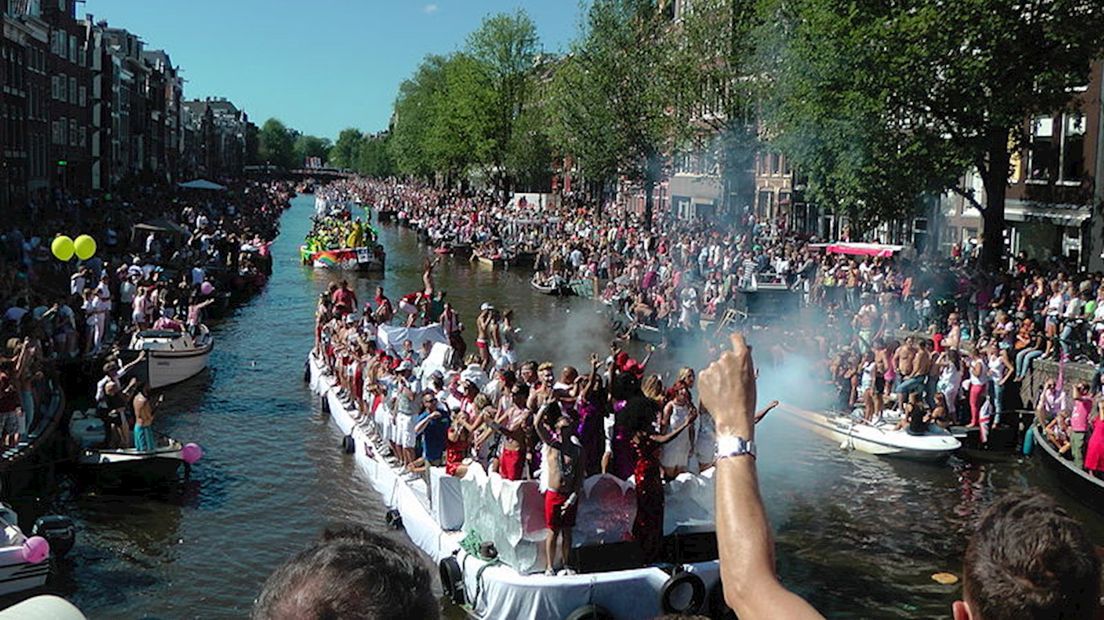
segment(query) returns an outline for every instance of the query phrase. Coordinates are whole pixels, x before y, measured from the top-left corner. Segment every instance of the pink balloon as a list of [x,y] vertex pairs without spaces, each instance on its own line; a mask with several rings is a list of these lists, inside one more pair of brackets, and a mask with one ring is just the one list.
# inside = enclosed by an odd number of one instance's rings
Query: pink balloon
[[32,536],[23,543],[22,550],[23,561],[33,564],[38,564],[49,558],[49,543],[45,538],[38,536]]
[[205,281],[200,285],[200,290],[203,295],[209,295],[214,292],[215,288],[209,281]]
[[184,461],[189,464],[193,464],[197,462],[202,458],[203,454],[202,448],[198,445],[194,443],[189,443],[182,447],[181,456]]

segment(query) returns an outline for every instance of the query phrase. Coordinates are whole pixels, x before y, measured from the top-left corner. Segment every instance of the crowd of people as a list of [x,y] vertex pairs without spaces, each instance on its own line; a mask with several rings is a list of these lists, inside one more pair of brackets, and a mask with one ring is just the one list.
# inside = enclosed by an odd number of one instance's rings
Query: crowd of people
[[[96,394],[100,407],[107,407],[108,392],[123,393],[127,386],[119,382],[120,352],[136,329],[194,330],[202,323],[204,314],[213,303],[229,303],[230,296],[260,289],[272,268],[267,246],[277,233],[278,217],[291,200],[290,188],[282,183],[236,181],[220,192],[162,187],[145,187],[124,193],[80,200],[59,192],[47,199],[39,197],[10,220],[10,226],[0,237],[0,340],[6,347],[0,362],[0,387],[5,443],[17,444],[37,422],[35,414],[44,398],[45,378],[56,378],[60,363],[83,372],[102,364],[109,389],[102,380]],[[86,231],[94,237],[98,249],[89,259],[60,261],[51,254],[52,240],[59,235],[75,235]],[[95,374],[84,381],[95,383]],[[70,384],[81,384],[69,375]]]

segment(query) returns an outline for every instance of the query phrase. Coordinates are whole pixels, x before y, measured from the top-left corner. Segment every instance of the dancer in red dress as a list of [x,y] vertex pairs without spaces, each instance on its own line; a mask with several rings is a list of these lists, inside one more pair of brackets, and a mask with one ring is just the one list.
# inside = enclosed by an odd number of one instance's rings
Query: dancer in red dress
[[661,447],[685,431],[697,419],[697,410],[693,411],[682,424],[663,435],[654,433],[659,408],[655,402],[645,397],[638,397],[628,401],[619,415],[620,423],[633,433],[631,441],[636,459],[634,470],[637,504],[637,511],[632,530],[633,538],[640,544],[646,564],[661,560],[664,511],[664,492],[661,474],[660,453]]

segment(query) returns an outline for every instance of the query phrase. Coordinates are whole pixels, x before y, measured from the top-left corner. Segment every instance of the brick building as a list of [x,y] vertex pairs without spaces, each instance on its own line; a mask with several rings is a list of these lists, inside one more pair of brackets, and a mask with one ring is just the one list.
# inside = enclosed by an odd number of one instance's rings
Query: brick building
[[47,170],[51,186],[78,194],[88,193],[91,189],[91,152],[88,137],[91,120],[91,110],[88,97],[91,83],[86,25],[75,17],[76,0],[56,0],[42,3],[41,15],[49,30],[49,45],[46,57],[46,68],[49,75],[49,94],[47,108],[49,123]]

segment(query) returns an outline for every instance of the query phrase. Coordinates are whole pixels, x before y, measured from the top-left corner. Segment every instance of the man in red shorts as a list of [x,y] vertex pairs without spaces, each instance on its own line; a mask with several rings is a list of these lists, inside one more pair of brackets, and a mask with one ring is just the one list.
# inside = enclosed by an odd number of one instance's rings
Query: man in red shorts
[[489,410],[485,418],[489,427],[504,436],[501,454],[498,465],[498,473],[506,480],[524,480],[529,431],[528,424],[529,417],[526,405],[529,393],[528,386],[516,383],[511,389],[512,404],[503,412],[496,416]]
[[[576,572],[566,565],[572,543],[572,535],[583,479],[581,467],[585,460],[581,443],[575,434],[576,424],[568,417],[560,415],[559,403],[551,401],[540,408],[535,426],[539,436],[546,446],[544,463],[548,470],[548,488],[545,492],[545,518],[549,533],[546,542],[546,575],[554,575],[556,540],[561,539],[561,560],[563,567],[559,575],[572,575]],[[548,418],[554,418],[555,430],[548,428]]]

